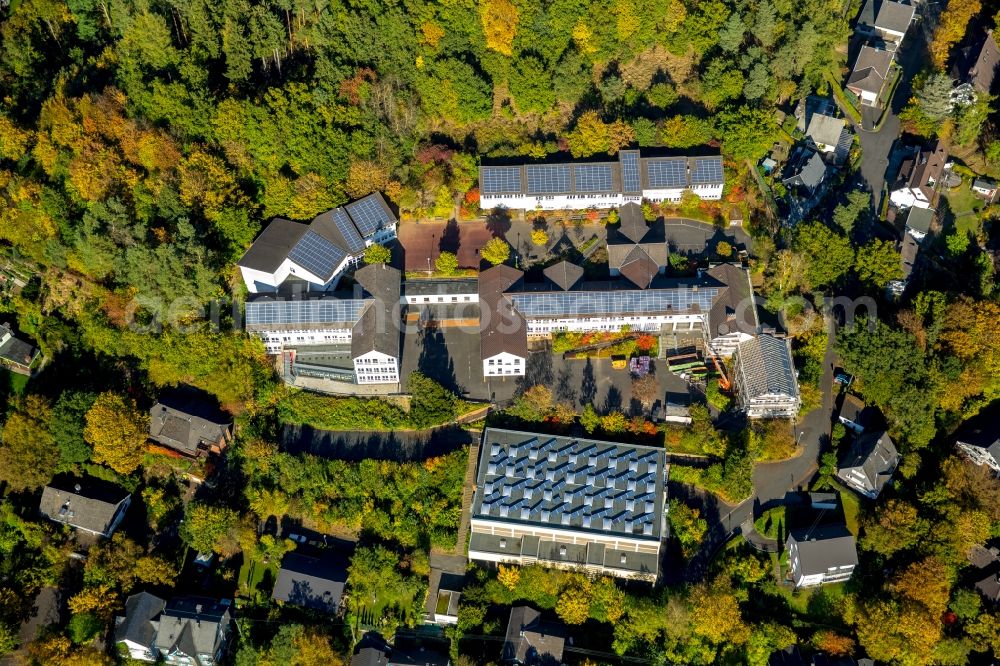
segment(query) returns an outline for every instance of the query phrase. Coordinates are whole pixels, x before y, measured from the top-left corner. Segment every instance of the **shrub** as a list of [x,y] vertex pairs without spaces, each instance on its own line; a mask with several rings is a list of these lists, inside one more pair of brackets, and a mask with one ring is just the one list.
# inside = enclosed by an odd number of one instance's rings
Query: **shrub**
[[76,614],[72,616],[67,626],[67,632],[72,642],[76,644],[82,644],[88,642],[102,630],[104,624],[94,615],[88,612],[86,613]]

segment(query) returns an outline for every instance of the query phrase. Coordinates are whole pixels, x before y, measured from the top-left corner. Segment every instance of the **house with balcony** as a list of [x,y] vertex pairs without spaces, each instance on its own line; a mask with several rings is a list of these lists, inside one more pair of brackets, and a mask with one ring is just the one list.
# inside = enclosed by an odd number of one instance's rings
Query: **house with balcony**
[[828,524],[805,527],[790,530],[786,543],[792,579],[796,588],[801,588],[846,581],[851,577],[858,562],[857,548],[855,538],[843,524]]

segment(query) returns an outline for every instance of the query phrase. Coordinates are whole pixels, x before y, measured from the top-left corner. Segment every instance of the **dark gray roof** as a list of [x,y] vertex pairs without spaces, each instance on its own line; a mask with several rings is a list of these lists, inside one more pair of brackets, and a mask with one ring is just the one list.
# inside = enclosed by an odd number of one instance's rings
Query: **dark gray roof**
[[901,33],[906,33],[914,15],[915,8],[911,5],[885,0],[867,0],[859,15],[858,24],[870,26],[878,29]]
[[561,261],[544,269],[543,274],[558,287],[563,290],[569,290],[578,283],[583,276],[584,272],[583,268],[577,265],[567,261]]
[[835,146],[839,144],[843,134],[846,130],[846,122],[844,118],[839,118],[817,113],[810,118],[806,133],[815,142]]
[[561,663],[566,637],[566,631],[563,625],[551,622],[542,621],[540,612],[526,606],[518,606],[511,609],[502,655],[502,661],[528,665],[538,664],[546,666]]
[[209,447],[223,441],[229,436],[233,418],[206,404],[165,397],[150,409],[150,438],[159,443],[192,456],[197,455],[199,451],[199,445],[204,444]]
[[790,165],[788,175],[783,182],[787,185],[804,187],[811,191],[819,187],[826,175],[826,166],[818,152],[810,150],[804,150],[799,153],[798,159]]
[[43,489],[39,509],[41,514],[54,521],[106,535],[114,522],[120,508],[130,497],[130,493],[108,482],[90,477],[61,477],[54,480]]
[[1000,603],[1000,573],[993,573],[976,582],[976,588],[984,598],[995,603]]
[[865,45],[861,49],[853,69],[847,81],[848,87],[853,87],[876,94],[881,92],[893,59],[893,53]]
[[391,651],[388,657],[388,666],[448,666],[450,660],[445,641],[420,640],[401,636],[397,634],[394,639]]
[[864,425],[859,421],[865,409],[865,403],[859,398],[853,395],[848,394],[844,398],[839,414],[839,417],[860,425]]
[[798,389],[788,340],[764,334],[755,338],[745,341],[738,346],[736,353],[735,365],[738,384],[741,390],[746,392],[745,398],[752,398],[767,395],[781,395],[798,396]]
[[943,142],[938,141],[926,149],[919,151],[909,177],[908,186],[912,189],[920,189],[929,201],[933,201],[936,187],[941,181],[948,155]]
[[799,561],[800,570],[804,576],[827,573],[829,568],[859,564],[854,536],[842,525],[824,525],[790,530],[788,540],[798,545]]
[[34,358],[38,354],[38,350],[30,344],[15,337],[13,331],[9,325],[5,324],[0,324],[0,341],[5,337],[8,338],[0,343],[0,358],[15,364],[25,366],[29,366]]
[[974,179],[971,187],[989,190],[997,187],[996,181],[983,177],[979,177]]
[[402,293],[409,296],[468,294],[478,293],[478,281],[473,278],[451,279],[416,279],[408,278],[402,284]]
[[720,292],[719,298],[713,304],[709,315],[710,337],[732,333],[737,331],[755,335],[760,327],[748,270],[736,264],[730,263],[722,263],[709,268],[706,273],[727,287]]
[[876,494],[880,493],[891,478],[899,462],[900,457],[891,439],[886,432],[873,431],[856,437],[849,451],[839,466],[838,475],[845,474],[847,470],[855,469],[861,471],[867,482],[867,488]]
[[338,610],[347,578],[346,561],[336,556],[310,557],[295,553],[289,553],[284,557],[272,594],[273,599],[332,614]]
[[142,646],[152,646],[157,626],[157,618],[167,603],[162,599],[146,592],[142,592],[128,597],[125,606],[125,614],[116,618],[114,638],[115,643],[127,640]]
[[914,267],[918,256],[920,247],[916,239],[910,233],[904,233],[900,248],[901,264],[904,280],[908,279],[912,273]]
[[355,279],[371,297],[362,313],[361,317],[352,329],[351,350],[353,358],[372,351],[376,351],[399,359],[400,331],[400,271],[384,264],[377,264],[363,267],[355,272]]
[[226,639],[231,618],[229,605],[209,598],[192,596],[174,598],[169,601],[161,614],[155,640],[157,650],[176,651],[192,657],[198,654],[208,654],[215,655]]
[[619,212],[619,227],[618,232],[634,243],[641,243],[649,230],[649,226],[645,219],[641,206],[633,202],[629,202],[620,207]]
[[914,206],[909,209],[906,220],[906,226],[918,232],[925,233],[929,233],[934,216],[934,211],[929,208],[922,208]]
[[806,666],[802,658],[797,645],[790,645],[784,649],[771,654],[768,661],[768,666]]
[[391,647],[385,639],[379,634],[373,631],[368,631],[363,635],[361,639],[355,647],[355,650],[350,662],[350,666],[387,666],[388,662],[388,657]]
[[965,422],[959,429],[956,436],[957,441],[972,447],[982,448],[988,451],[994,459],[1000,462],[1000,402],[987,408],[974,417]]
[[274,218],[237,263],[239,266],[270,273],[274,273],[284,261],[293,247],[298,243],[309,229],[308,225],[291,221],[281,218]]
[[638,204],[629,201],[619,209],[620,223],[618,228],[609,226],[607,236],[608,264],[612,269],[619,269],[623,266],[635,247],[639,246],[659,268],[667,265],[669,253],[663,220],[657,220],[649,224],[645,221],[641,208]]
[[481,331],[480,335],[481,359],[486,359],[504,352],[527,358],[527,327],[525,319],[504,296],[504,292],[520,281],[523,276],[521,271],[505,265],[499,265],[481,272],[479,278],[479,291],[481,318]]

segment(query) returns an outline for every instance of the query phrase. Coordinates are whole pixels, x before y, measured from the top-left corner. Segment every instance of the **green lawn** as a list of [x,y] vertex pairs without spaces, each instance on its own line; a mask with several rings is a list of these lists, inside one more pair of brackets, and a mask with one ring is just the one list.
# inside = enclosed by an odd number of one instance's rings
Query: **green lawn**
[[984,201],[974,195],[968,182],[964,181],[962,185],[955,189],[947,192],[944,195],[955,219],[957,229],[962,232],[977,232],[979,227],[979,214],[985,205]]
[[276,580],[280,562],[272,562],[269,564],[264,564],[262,560],[248,558],[240,568],[239,577],[239,592],[242,596],[253,598],[263,594],[259,587],[266,577],[268,572],[270,572],[270,579],[272,584]]
[[846,524],[850,532],[856,536],[859,532],[860,497],[854,492],[834,480],[831,485],[832,489],[840,493]]
[[767,510],[754,522],[754,526],[757,532],[763,536],[773,539],[777,539],[779,525],[783,527],[785,520],[785,506],[779,506]]
[[28,376],[12,372],[4,368],[0,368],[0,384],[5,384],[10,387],[11,394],[22,395],[29,380]]

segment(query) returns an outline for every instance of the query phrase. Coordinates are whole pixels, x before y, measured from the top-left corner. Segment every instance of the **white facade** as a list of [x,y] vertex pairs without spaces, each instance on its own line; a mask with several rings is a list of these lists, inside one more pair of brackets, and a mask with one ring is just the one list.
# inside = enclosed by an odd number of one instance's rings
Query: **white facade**
[[323,291],[335,289],[340,277],[345,270],[360,261],[360,257],[347,256],[337,268],[331,280],[326,281],[290,259],[286,258],[273,274],[242,266],[240,267],[241,273],[249,293],[260,293],[275,292],[281,284],[291,277],[298,278],[307,282],[314,286],[314,290]]
[[485,210],[500,207],[512,209],[531,210],[537,209],[548,210],[583,210],[592,208],[603,209],[616,208],[624,204],[627,198],[620,194],[597,194],[551,195],[536,196],[532,195],[508,194],[489,195],[481,195],[480,202],[480,207]]
[[1000,473],[1000,461],[985,447],[971,445],[960,441],[957,444],[958,449],[963,453],[974,463],[978,465],[985,465],[997,472]]
[[731,358],[740,344],[753,338],[753,336],[747,333],[740,331],[717,336],[709,340],[709,346],[712,352],[717,356],[724,358]]
[[825,573],[809,574],[802,574],[798,551],[798,545],[794,542],[789,542],[789,560],[796,587],[809,587],[826,584],[842,582],[851,578],[855,565],[844,565],[830,568]]
[[153,651],[147,646],[141,645],[133,641],[125,639],[119,642],[118,645],[124,645],[128,650],[130,658],[141,661],[151,662],[155,662],[157,658]]
[[283,330],[256,330],[251,333],[259,338],[264,342],[266,353],[271,354],[280,354],[286,346],[291,347],[311,345],[343,344],[350,343],[352,339],[352,328],[318,328],[317,329]]
[[526,362],[525,358],[506,352],[505,352],[483,359],[482,364],[484,376],[488,377],[505,376],[522,376],[525,374]]
[[397,358],[377,351],[372,351],[354,358],[355,377],[358,384],[372,384],[399,383],[399,363]]
[[411,295],[405,295],[401,297],[401,304],[413,305],[428,304],[436,304],[479,303],[479,296],[477,292],[465,294],[433,294]]
[[904,209],[912,207],[923,208],[931,208],[931,203],[919,188],[902,187],[890,193],[890,200],[898,209]]

